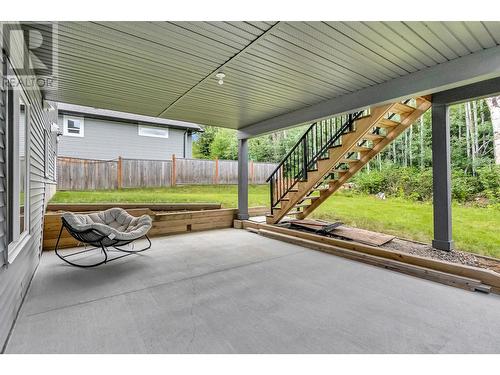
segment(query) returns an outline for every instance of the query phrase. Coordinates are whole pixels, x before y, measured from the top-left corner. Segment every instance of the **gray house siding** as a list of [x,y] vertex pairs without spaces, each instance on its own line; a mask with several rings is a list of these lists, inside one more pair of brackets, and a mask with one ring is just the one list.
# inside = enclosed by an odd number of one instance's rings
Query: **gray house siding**
[[[5,147],[7,143],[6,136],[6,87],[0,87],[0,94],[0,295],[1,299],[0,308],[0,348],[2,348],[7,338],[35,270],[38,264],[41,251],[41,243],[44,208],[46,201],[46,187],[54,178],[46,168],[46,162],[44,144],[54,149],[54,138],[50,132],[50,121],[49,114],[42,109],[42,100],[41,93],[37,90],[33,89],[25,91],[27,102],[30,106],[30,153],[29,157],[30,173],[29,207],[30,219],[30,235],[21,251],[9,264],[5,264],[5,256],[8,246],[6,237],[7,229],[6,219],[7,215],[6,209],[7,201],[6,165],[7,159]],[[0,73],[5,74],[6,58],[2,57]]]
[[[6,87],[4,87],[5,66],[3,53],[0,53],[0,266],[3,266],[4,260],[4,255],[3,253],[7,247],[6,238],[7,197],[6,190],[6,176],[7,172],[6,161],[6,103]],[[1,309],[3,304],[0,304],[0,309]],[[1,312],[0,314],[0,320],[1,318]]]
[[[84,137],[64,136],[59,137],[58,148],[58,156],[73,157],[77,158],[111,160],[120,157],[135,159],[153,159],[164,160],[171,159],[174,153],[178,159],[184,157],[184,143],[185,129],[168,128],[168,138],[161,138],[142,136],[138,135],[138,124],[79,116],[84,118]],[[192,158],[191,148],[192,137],[186,134],[186,158]],[[63,115],[59,115],[58,126],[63,130]]]

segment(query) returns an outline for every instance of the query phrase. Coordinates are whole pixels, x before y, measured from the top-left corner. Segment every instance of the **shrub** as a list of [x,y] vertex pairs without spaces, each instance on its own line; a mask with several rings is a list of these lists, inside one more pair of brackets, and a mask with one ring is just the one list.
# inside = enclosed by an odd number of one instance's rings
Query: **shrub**
[[409,198],[415,200],[424,201],[432,198],[432,171],[429,169],[422,171],[414,168],[389,167],[380,171],[376,170],[369,173],[365,171],[357,175],[354,180],[356,188],[359,192],[371,194],[375,194],[379,192],[383,192],[389,196],[396,196]]
[[460,202],[464,202],[472,200],[478,191],[478,182],[477,178],[470,176],[466,175],[461,171],[452,171],[452,198]]
[[488,199],[496,201],[500,201],[500,165],[490,165],[481,167],[477,172],[481,190]]
[[[432,200],[433,185],[432,168],[427,168],[423,170],[412,167],[407,168],[392,166],[387,166],[381,170],[363,171],[354,177],[355,187],[356,191],[369,194],[375,194],[379,192],[383,192],[388,196],[396,196],[418,201],[425,201]],[[484,196],[493,203],[500,202],[500,166],[488,165],[478,169],[476,176],[467,175],[462,171],[458,170],[452,171],[452,198],[460,202],[472,201],[479,196]]]

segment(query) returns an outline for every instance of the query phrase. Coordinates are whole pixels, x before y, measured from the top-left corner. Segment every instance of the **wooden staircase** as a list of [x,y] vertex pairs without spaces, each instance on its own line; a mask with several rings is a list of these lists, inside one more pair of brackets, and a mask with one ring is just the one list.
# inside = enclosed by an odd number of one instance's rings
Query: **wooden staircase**
[[266,216],[267,224],[275,224],[286,216],[295,216],[301,219],[306,217],[317,208],[375,156],[394,140],[431,107],[430,97],[419,97],[414,99],[388,104],[351,114],[321,121],[313,124],[311,126],[278,166],[270,177],[271,213]]

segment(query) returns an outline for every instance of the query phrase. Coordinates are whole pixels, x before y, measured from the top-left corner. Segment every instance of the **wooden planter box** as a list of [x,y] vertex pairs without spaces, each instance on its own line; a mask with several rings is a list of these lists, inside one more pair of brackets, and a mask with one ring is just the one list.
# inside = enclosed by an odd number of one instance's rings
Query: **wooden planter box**
[[[151,215],[153,222],[153,226],[149,233],[151,237],[214,229],[229,228],[233,227],[233,222],[236,217],[237,209],[210,209],[174,212],[165,212],[166,205],[138,205],[115,205],[110,207],[121,207],[127,210],[132,216],[139,216],[144,214]],[[61,216],[63,212],[46,212],[44,220],[43,251],[54,250],[61,226]],[[83,212],[88,213],[110,208],[106,205],[77,205],[67,206],[65,211],[69,211],[68,208],[74,208],[73,212]],[[59,244],[60,248],[76,247],[80,244],[64,229]],[[251,216],[264,215],[267,210],[267,207],[255,207],[249,209]],[[177,205],[177,210],[182,206]],[[54,208],[54,204],[49,207]],[[93,210],[88,210],[88,208],[93,208]],[[198,208],[202,206],[197,205]]]

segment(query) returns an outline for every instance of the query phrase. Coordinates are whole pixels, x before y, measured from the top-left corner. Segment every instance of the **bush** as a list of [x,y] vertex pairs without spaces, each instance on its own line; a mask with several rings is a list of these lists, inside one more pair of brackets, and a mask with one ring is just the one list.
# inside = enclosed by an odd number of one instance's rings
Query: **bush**
[[[420,201],[425,201],[432,200],[433,187],[432,168],[427,168],[423,170],[410,167],[406,168],[393,166],[388,166],[380,170],[364,171],[356,175],[353,180],[355,184],[356,191],[368,194],[375,194],[379,192],[383,192],[388,196],[402,197],[413,200]],[[457,201],[462,202],[473,201],[477,196],[482,196],[488,199],[492,203],[500,202],[500,166],[490,165],[479,168],[476,176],[467,175],[462,171],[456,170],[452,172],[452,198]]]
[[389,167],[380,171],[363,172],[357,175],[354,180],[357,191],[369,194],[375,194],[379,192],[383,192],[389,196],[393,196],[404,197],[420,201],[428,200],[432,198],[432,171],[429,169],[422,171],[412,168]]
[[482,167],[477,171],[478,175],[479,182],[481,186],[481,190],[488,199],[500,202],[500,165],[491,165]]
[[473,199],[480,189],[479,186],[478,179],[475,177],[466,175],[461,171],[452,171],[452,198],[460,202],[464,202],[473,200]]
[[369,173],[364,172],[360,173],[354,178],[355,185],[357,191],[369,194],[375,194],[379,192],[387,190],[387,181],[384,173],[378,171],[374,171]]

